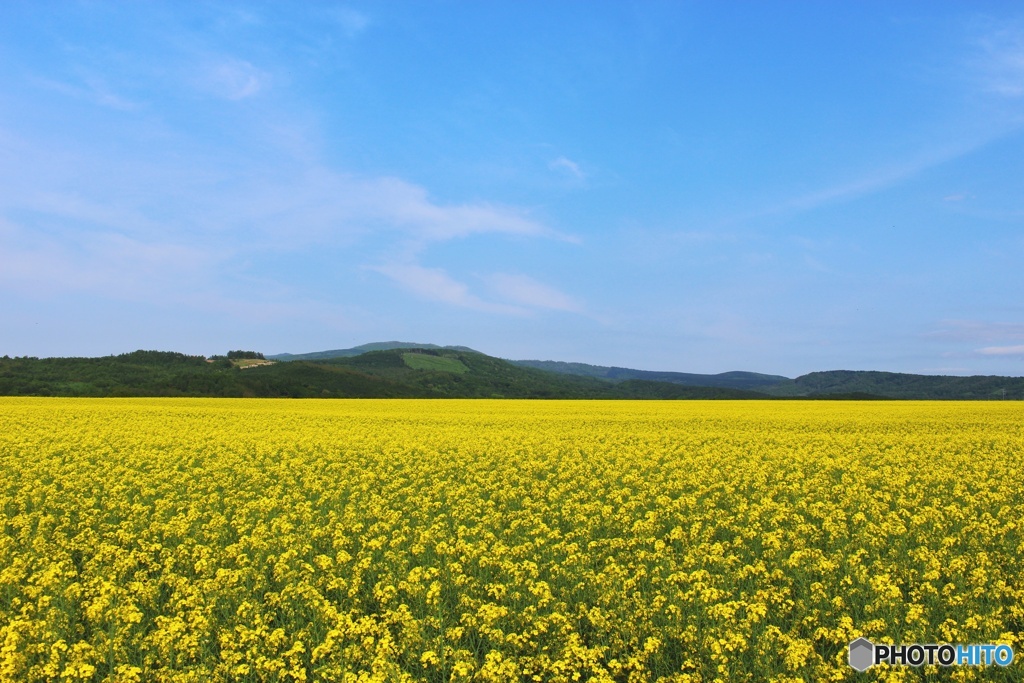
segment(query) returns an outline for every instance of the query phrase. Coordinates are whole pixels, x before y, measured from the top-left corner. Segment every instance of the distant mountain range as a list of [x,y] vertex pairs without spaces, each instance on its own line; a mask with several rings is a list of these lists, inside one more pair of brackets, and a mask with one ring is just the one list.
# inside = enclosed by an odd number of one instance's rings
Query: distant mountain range
[[932,376],[868,371],[835,371],[810,373],[796,378],[739,371],[714,374],[649,371],[566,362],[529,360],[509,361],[489,356],[465,347],[401,342],[382,342],[344,349],[301,354],[280,354],[266,357],[267,361],[239,358],[189,356],[174,352],[142,351],[98,358],[0,358],[0,395],[107,396],[340,397],[463,397],[630,399],[754,399],[781,398],[844,399],[1024,399],[1024,377],[975,376],[971,377]]

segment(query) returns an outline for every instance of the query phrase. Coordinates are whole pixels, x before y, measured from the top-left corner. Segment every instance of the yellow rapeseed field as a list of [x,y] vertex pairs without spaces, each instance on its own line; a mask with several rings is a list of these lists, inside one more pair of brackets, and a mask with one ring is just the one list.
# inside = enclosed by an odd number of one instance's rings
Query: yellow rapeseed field
[[[1021,680],[1024,637],[1024,407],[1021,403],[464,401],[418,400],[0,399],[0,681],[683,681],[914,680],[924,675],[967,680]],[[875,668],[858,675],[847,665],[847,644],[861,634],[877,642],[997,642],[1013,645],[1019,660],[1007,668]]]

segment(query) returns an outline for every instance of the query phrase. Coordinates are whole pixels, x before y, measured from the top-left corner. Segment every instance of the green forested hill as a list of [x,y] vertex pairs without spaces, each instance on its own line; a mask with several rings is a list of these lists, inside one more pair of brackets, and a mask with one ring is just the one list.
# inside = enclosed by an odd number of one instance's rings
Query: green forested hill
[[352,370],[320,366],[308,363],[280,364],[244,367],[227,360],[210,361],[204,358],[169,352],[139,351],[133,353],[97,358],[0,358],[0,395],[100,396],[210,396],[233,397],[258,396],[305,397],[338,395],[351,396],[412,396],[412,390]]
[[699,386],[762,391],[775,384],[790,381],[788,377],[741,371],[733,371],[716,374],[702,374],[662,371],[651,371],[556,361],[516,360],[514,364],[563,374],[592,377],[613,381],[642,380],[665,382],[690,386]]
[[940,376],[870,371],[830,371],[812,373],[764,388],[765,393],[775,396],[806,397],[829,396],[838,394],[857,395],[866,394],[894,399],[979,400],[1024,399],[1024,377],[980,376]]
[[[367,353],[357,356],[324,361],[325,365],[343,367],[362,372],[405,386],[413,387],[423,395],[461,397],[552,398],[756,398],[764,396],[751,392],[712,389],[704,387],[686,387],[660,382],[638,382],[613,384],[594,378],[561,375],[516,365],[510,362],[475,352],[449,349],[422,349],[412,352],[402,349]],[[447,361],[451,364],[444,370],[445,364],[437,361]],[[424,362],[429,358],[434,359],[433,363]],[[431,365],[438,369],[427,369]]]
[[168,352],[143,351],[99,358],[0,358],[0,395],[106,396],[321,397],[467,397],[554,398],[757,398],[758,394],[647,382],[612,384],[595,379],[564,376],[517,366],[476,352],[447,349],[414,349],[400,348],[317,362],[300,361],[243,367],[227,359],[211,361],[206,358]]
[[473,349],[461,346],[440,346],[432,344],[426,344],[409,342],[390,341],[386,342],[375,342],[344,349],[339,349],[297,354],[285,353],[267,356],[270,360],[287,361],[295,361],[300,360],[315,361],[358,356],[367,352],[398,349],[444,349],[462,351],[473,351]]
[[814,372],[792,379],[783,376],[746,372],[729,372],[709,375],[673,372],[647,371],[552,361],[512,361],[518,365],[571,375],[589,377],[614,382],[639,379],[693,386],[719,387],[754,391],[771,397],[788,398],[916,399],[921,400],[979,400],[1024,399],[1024,378],[993,376],[939,376],[871,371],[834,371]]
[[[1024,400],[1024,377],[957,377],[857,371],[814,372],[794,379],[745,372],[689,376],[712,385],[696,386],[683,383],[684,373],[625,371],[602,376],[556,372],[502,360],[460,347],[416,348],[404,345],[325,360],[268,363],[256,358],[207,358],[170,352],[144,351],[98,358],[0,358],[0,395],[108,396],[323,397],[466,397],[634,399],[799,398]],[[756,387],[756,391],[736,387]]]

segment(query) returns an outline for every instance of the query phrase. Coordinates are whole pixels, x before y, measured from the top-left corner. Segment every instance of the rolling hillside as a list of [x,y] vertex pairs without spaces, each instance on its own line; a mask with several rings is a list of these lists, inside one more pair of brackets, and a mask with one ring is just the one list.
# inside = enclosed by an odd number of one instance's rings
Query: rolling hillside
[[420,349],[398,348],[321,361],[295,361],[242,367],[233,363],[168,352],[144,351],[99,358],[0,358],[0,395],[73,396],[185,396],[327,398],[421,397],[478,398],[489,397],[566,399],[571,398],[609,399],[614,398],[761,398],[760,394],[717,388],[684,386],[638,380],[615,384],[592,378],[567,376],[519,366],[475,352],[450,349]]
[[714,375],[647,371],[548,361],[506,361],[462,347],[442,347],[399,342],[386,342],[347,349],[306,354],[268,356],[268,361],[290,359],[288,363],[201,357],[169,352],[143,351],[98,358],[0,358],[0,395],[75,396],[204,396],[227,397],[386,397],[656,399],[738,399],[757,398],[973,400],[1024,400],[1024,377],[951,377],[863,371],[814,372],[794,379],[748,372],[731,372]]
[[660,371],[648,371],[617,367],[611,367],[555,361],[520,360],[511,362],[524,367],[530,367],[556,373],[592,377],[611,381],[640,380],[657,381],[692,386],[716,387],[757,391],[763,391],[768,387],[792,380],[783,376],[740,371],[734,371],[717,374],[700,374]]
[[325,361],[325,365],[348,368],[406,386],[414,387],[424,395],[459,397],[559,398],[756,398],[761,396],[752,392],[706,387],[685,387],[662,382],[640,381],[614,384],[594,378],[561,375],[518,365],[476,352],[447,349],[393,350],[371,352],[348,358],[341,358]]
[[267,356],[268,359],[286,362],[304,360],[308,361],[325,360],[357,356],[372,351],[377,351],[399,349],[444,349],[474,352],[470,348],[462,346],[443,346],[410,342],[388,341],[390,342],[377,342],[365,344],[349,348],[297,354],[285,353]]
[[862,396],[866,395],[896,399],[939,400],[1024,400],[1024,377],[980,376],[940,376],[870,371],[841,371],[815,372],[769,386],[761,390],[768,394],[780,397],[823,397],[839,395]]

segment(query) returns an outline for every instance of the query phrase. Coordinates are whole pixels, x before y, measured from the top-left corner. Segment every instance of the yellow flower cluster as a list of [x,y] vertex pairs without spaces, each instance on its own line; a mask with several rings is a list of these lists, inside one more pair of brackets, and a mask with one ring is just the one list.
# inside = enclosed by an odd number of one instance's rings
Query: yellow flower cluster
[[[845,648],[858,635],[880,642],[999,642],[1024,647],[1024,405],[1011,403],[443,401],[438,400],[0,399],[0,681],[745,681],[854,680]],[[1015,680],[1021,664],[1005,669],[955,669],[953,678]],[[861,678],[910,679],[928,671],[875,667]]]

